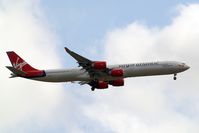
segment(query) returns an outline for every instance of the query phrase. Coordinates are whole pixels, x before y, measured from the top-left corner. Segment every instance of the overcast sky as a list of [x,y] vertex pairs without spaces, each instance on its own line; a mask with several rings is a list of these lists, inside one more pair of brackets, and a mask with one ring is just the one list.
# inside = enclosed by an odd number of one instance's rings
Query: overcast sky
[[[136,0],[118,0],[117,2],[112,0],[107,1],[103,0],[99,2],[89,1],[68,1],[62,0],[58,1],[50,0],[0,0],[0,52],[1,56],[0,67],[0,80],[1,84],[0,91],[0,133],[36,133],[58,133],[72,132],[77,133],[141,133],[174,133],[178,132],[183,133],[199,133],[199,99],[198,72],[199,64],[198,60],[199,56],[199,16],[199,1],[195,0],[172,0],[162,1],[154,0],[150,1]],[[181,61],[186,63],[192,68],[187,71],[177,75],[177,81],[173,81],[173,75],[167,76],[158,76],[126,79],[124,87],[117,88],[111,87],[106,90],[97,90],[91,93],[89,85],[79,86],[78,84],[64,83],[52,84],[26,80],[18,78],[9,80],[10,72],[4,67],[10,63],[5,52],[9,50],[14,50],[33,66],[39,69],[77,67],[75,60],[65,53],[64,48],[65,46],[93,60],[107,60],[109,64],[168,60]]]

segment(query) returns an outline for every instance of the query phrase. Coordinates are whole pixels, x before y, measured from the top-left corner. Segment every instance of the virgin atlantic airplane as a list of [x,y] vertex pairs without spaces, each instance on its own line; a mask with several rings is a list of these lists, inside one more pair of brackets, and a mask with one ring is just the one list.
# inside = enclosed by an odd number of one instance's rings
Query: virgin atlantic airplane
[[172,61],[152,62],[146,63],[124,64],[114,65],[109,65],[104,61],[93,61],[86,58],[72,51],[65,47],[66,52],[74,58],[77,62],[81,68],[64,69],[48,70],[42,70],[36,69],[30,65],[14,52],[12,51],[6,52],[11,62],[12,66],[6,66],[12,73],[10,78],[19,77],[34,80],[48,82],[70,82],[79,81],[79,85],[90,84],[92,92],[96,89],[107,89],[109,85],[116,86],[124,86],[124,78],[142,76],[163,75],[167,75],[172,74],[174,75],[173,79],[176,80],[177,73],[182,72],[190,68],[189,66],[184,63],[180,62]]

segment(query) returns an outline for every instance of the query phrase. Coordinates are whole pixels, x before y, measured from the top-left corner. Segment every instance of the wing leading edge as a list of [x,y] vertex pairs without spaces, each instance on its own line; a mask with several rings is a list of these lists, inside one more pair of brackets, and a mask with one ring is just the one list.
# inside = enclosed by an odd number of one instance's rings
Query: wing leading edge
[[[66,47],[65,48],[66,52],[72,56],[79,64],[80,65],[82,63],[88,64],[92,63],[92,61],[74,52],[70,50]],[[83,67],[83,66],[82,65],[82,67]]]

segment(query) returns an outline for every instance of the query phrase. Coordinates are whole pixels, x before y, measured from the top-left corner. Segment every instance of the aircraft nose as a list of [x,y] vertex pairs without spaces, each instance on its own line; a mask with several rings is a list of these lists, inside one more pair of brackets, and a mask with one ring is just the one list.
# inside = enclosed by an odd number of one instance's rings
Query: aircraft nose
[[190,67],[188,65],[184,65],[185,70],[189,69]]
[[190,68],[189,66],[184,63],[180,63],[178,66],[178,68],[184,71]]

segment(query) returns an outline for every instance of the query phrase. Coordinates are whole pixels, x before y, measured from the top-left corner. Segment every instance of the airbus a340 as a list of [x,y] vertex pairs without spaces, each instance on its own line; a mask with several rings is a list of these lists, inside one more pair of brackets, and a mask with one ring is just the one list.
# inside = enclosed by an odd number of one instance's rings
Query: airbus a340
[[176,74],[182,72],[190,68],[189,66],[184,63],[180,62],[172,61],[152,62],[146,63],[124,64],[114,65],[109,65],[104,61],[93,61],[82,56],[72,51],[65,47],[66,52],[74,58],[78,63],[80,68],[65,69],[47,70],[42,70],[36,69],[30,65],[14,52],[12,51],[6,52],[11,62],[12,66],[6,66],[12,73],[10,78],[19,77],[34,80],[48,82],[70,82],[79,81],[80,85],[89,84],[91,87],[92,92],[96,89],[107,89],[109,85],[116,86],[124,86],[124,78],[142,76],[163,75],[167,75],[172,74],[174,75],[173,79],[176,80]]

